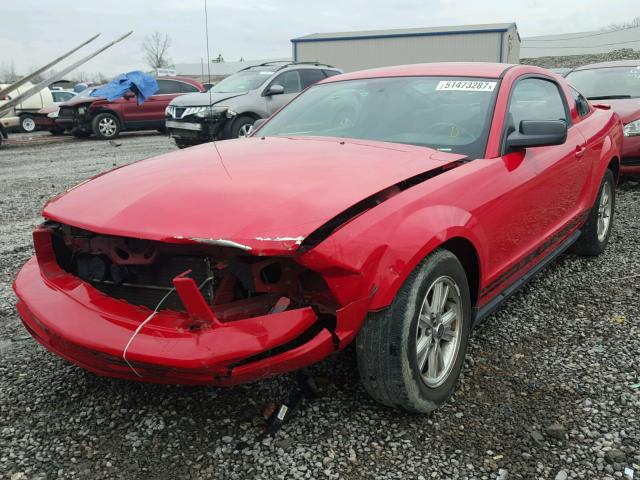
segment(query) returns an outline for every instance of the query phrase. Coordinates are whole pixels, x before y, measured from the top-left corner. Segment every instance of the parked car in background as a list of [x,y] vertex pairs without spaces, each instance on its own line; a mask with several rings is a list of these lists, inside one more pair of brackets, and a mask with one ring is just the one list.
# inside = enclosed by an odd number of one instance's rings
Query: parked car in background
[[63,103],[70,100],[76,96],[78,93],[68,90],[57,89],[59,90],[52,90],[51,92],[53,99],[54,103],[59,104]]
[[315,63],[268,62],[261,65],[248,67],[228,77],[216,84],[205,93],[186,95],[172,101],[166,109],[166,127],[169,134],[174,140],[177,146],[181,148],[218,139],[227,139],[247,136],[256,120],[268,117],[287,103],[307,87],[321,80],[342,73],[339,69],[326,65]]
[[[457,386],[471,329],[564,250],[595,256],[605,250],[611,233],[622,139],[622,123],[612,110],[583,107],[562,77],[533,66],[473,63],[447,63],[391,67],[341,75],[315,84],[261,125],[250,138],[218,142],[130,164],[84,182],[49,201],[42,212],[46,221],[33,232],[35,256],[24,265],[14,282],[18,311],[28,331],[49,350],[97,374],[139,381],[226,386],[248,382],[308,366],[355,342],[361,379],[370,395],[385,405],[423,413],[442,405]],[[342,113],[345,104],[354,109],[347,122]]]
[[57,118],[59,110],[59,105],[68,101],[77,96],[77,93],[69,90],[63,90],[59,87],[55,87],[51,91],[54,101],[54,105],[43,108],[33,115],[35,123],[38,129],[43,130],[49,130],[51,134],[58,135],[63,134],[65,130],[59,126],[56,125],[55,118]]
[[85,137],[93,134],[99,139],[105,140],[117,138],[120,132],[124,130],[164,130],[165,110],[170,101],[179,96],[187,93],[204,91],[204,87],[199,82],[186,77],[159,77],[157,81],[159,89],[157,93],[148,98],[142,105],[138,105],[136,97],[131,91],[123,97],[113,101],[109,101],[103,97],[94,97],[90,95],[95,87],[87,89],[69,101],[61,104],[55,122],[56,127],[60,130],[69,130],[74,136]]
[[[27,98],[13,108],[13,113],[5,114],[0,120],[5,128],[18,128],[23,132],[30,133],[36,130],[36,126],[35,117],[40,110],[54,105],[54,100],[51,91],[47,88],[43,88],[42,90]],[[32,82],[27,82],[11,92],[4,99],[0,99],[0,105],[5,102],[14,98],[33,87]],[[9,84],[0,84],[0,89],[7,87]]]
[[575,69],[566,76],[567,81],[589,100],[593,102],[603,102],[610,105],[620,117],[624,125],[623,155],[621,169],[622,174],[640,174],[640,60],[623,60],[586,65]]

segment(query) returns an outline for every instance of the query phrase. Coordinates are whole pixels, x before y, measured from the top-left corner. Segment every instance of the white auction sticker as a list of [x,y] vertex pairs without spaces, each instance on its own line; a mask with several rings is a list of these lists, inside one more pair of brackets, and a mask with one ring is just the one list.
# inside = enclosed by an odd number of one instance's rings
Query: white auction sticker
[[463,91],[477,91],[490,92],[494,91],[497,82],[485,81],[461,81],[451,80],[449,81],[440,81],[436,87],[436,90]]

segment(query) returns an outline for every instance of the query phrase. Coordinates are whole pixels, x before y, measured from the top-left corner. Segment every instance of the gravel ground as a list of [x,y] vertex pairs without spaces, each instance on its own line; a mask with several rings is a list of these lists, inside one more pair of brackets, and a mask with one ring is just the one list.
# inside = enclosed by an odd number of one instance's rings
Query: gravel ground
[[0,479],[80,478],[85,479],[305,478],[518,479],[588,479],[623,478],[624,467],[635,469],[635,477],[640,478],[640,304],[640,185],[626,182],[619,191],[615,228],[606,254],[589,260],[567,254],[528,285],[474,333],[460,389],[445,407],[431,415],[415,416],[383,408],[369,399],[358,382],[353,351],[338,354],[313,368],[322,396],[304,407],[275,437],[263,436],[255,422],[268,400],[284,400],[294,381],[288,376],[230,389],[194,388],[137,384],[94,376],[50,354],[27,336],[14,309],[15,300],[10,285],[20,265],[32,255],[30,231],[39,221],[39,210],[46,199],[89,176],[119,165],[175,149],[165,136],[130,135],[113,144],[88,140],[30,146],[28,142],[4,146],[0,151],[0,387]]

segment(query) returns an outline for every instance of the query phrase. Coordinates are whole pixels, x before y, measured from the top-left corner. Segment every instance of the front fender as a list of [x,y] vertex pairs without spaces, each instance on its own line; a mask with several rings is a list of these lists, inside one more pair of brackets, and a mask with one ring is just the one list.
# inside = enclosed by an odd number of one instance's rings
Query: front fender
[[399,209],[389,215],[387,205],[382,204],[348,223],[323,242],[300,258],[301,263],[322,274],[333,293],[342,305],[369,296],[368,310],[377,310],[387,307],[393,300],[399,288],[419,262],[432,251],[451,238],[464,238],[475,246],[480,259],[487,255],[482,246],[487,244],[483,230],[470,212],[451,205],[425,205],[418,208],[412,204]]

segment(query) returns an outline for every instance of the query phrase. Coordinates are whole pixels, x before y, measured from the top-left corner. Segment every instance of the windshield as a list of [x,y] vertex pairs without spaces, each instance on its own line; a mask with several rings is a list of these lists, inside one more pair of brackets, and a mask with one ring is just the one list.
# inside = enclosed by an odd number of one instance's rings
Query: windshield
[[236,73],[224,79],[211,88],[210,92],[219,93],[241,93],[256,89],[260,86],[273,74],[275,70],[271,68],[261,68],[259,69],[245,70]]
[[632,66],[628,67],[614,67],[575,71],[566,76],[568,82],[585,96],[590,99],[625,98],[631,98],[640,97],[640,66]]
[[90,87],[84,90],[83,90],[74,97],[77,98],[86,98],[90,97],[90,94],[96,89],[100,87]]
[[432,147],[443,151],[463,154],[472,158],[479,158],[484,155],[497,87],[497,80],[473,78],[431,77],[394,77],[344,81],[313,86],[287,106],[259,130],[260,136],[320,136],[375,140]]

